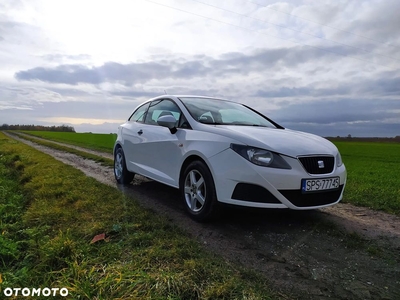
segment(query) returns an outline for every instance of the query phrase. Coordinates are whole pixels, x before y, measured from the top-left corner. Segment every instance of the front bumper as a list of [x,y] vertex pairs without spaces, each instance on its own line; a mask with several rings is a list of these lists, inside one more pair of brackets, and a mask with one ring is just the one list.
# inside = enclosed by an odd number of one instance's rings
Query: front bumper
[[[243,206],[265,208],[287,208],[299,210],[320,208],[332,205],[337,203],[342,199],[347,177],[345,166],[335,167],[331,173],[327,174],[310,175],[305,170],[297,158],[283,156],[286,162],[291,166],[291,170],[265,167],[255,165],[240,156],[231,149],[228,149],[214,156],[209,159],[209,164],[215,183],[218,200],[223,203]],[[336,190],[325,191],[309,193],[302,193],[301,188],[301,183],[302,179],[310,179],[336,177],[340,177],[340,187]]]

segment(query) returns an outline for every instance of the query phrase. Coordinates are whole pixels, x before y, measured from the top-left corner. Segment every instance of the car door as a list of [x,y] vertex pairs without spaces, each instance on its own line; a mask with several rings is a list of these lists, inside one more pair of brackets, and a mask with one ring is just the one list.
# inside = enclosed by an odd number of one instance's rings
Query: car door
[[141,143],[142,143],[141,130],[150,103],[145,103],[145,104],[136,109],[129,119],[124,125],[122,129],[122,134],[124,138],[123,145],[124,152],[128,170],[132,172],[141,174],[138,168],[138,160],[140,163],[140,153],[137,152],[138,147],[136,146]]
[[139,143],[135,145],[136,149],[132,152],[137,156],[134,160],[141,174],[156,180],[175,187],[179,187],[179,176],[180,166],[183,154],[182,150],[182,146],[184,142],[185,134],[185,129],[180,129],[174,134],[166,127],[159,126],[157,123],[158,118],[165,115],[173,115],[177,121],[177,127],[182,113],[177,105],[171,99],[162,99],[151,102],[144,120],[140,127],[140,136]]

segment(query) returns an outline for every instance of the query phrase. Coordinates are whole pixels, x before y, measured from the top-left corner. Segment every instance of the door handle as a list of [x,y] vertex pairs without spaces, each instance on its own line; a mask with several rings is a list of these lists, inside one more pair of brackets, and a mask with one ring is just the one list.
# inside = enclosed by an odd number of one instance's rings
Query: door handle
[[141,129],[137,132],[139,135],[143,134],[143,131]]

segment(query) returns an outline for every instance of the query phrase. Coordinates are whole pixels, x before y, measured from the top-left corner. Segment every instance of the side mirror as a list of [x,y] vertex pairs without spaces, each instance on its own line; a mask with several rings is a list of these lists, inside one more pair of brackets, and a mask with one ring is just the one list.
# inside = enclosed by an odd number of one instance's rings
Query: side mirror
[[166,115],[158,118],[157,121],[158,125],[169,128],[172,134],[173,134],[177,131],[175,126],[176,122],[176,119],[171,115]]

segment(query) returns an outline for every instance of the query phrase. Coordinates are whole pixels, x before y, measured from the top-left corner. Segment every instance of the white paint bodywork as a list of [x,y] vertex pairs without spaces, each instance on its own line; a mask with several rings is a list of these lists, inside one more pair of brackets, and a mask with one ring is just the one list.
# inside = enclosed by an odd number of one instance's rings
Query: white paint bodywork
[[[274,208],[311,209],[332,205],[338,202],[342,199],[344,187],[337,201],[326,205],[299,207],[295,206],[277,190],[300,190],[302,179],[340,177],[340,185],[345,185],[347,175],[345,165],[337,166],[336,161],[338,150],[331,142],[321,137],[311,134],[292,130],[261,127],[218,125],[203,124],[193,119],[179,98],[180,96],[163,95],[149,100],[170,99],[177,104],[187,119],[192,129],[186,129],[178,128],[177,133],[171,133],[168,128],[160,126],[128,121],[119,127],[117,140],[115,146],[120,145],[124,150],[128,170],[179,189],[179,182],[182,166],[185,160],[192,156],[200,157],[208,166],[213,176],[218,201],[230,204],[255,207]],[[279,169],[255,165],[238,154],[230,148],[231,143],[251,146],[279,153],[284,160],[290,165],[292,169]],[[279,200],[281,204],[236,200],[231,197],[237,183],[250,183],[264,187]],[[307,155],[326,155],[335,157],[335,165],[332,173],[320,175],[310,175],[305,170],[297,157]]]

